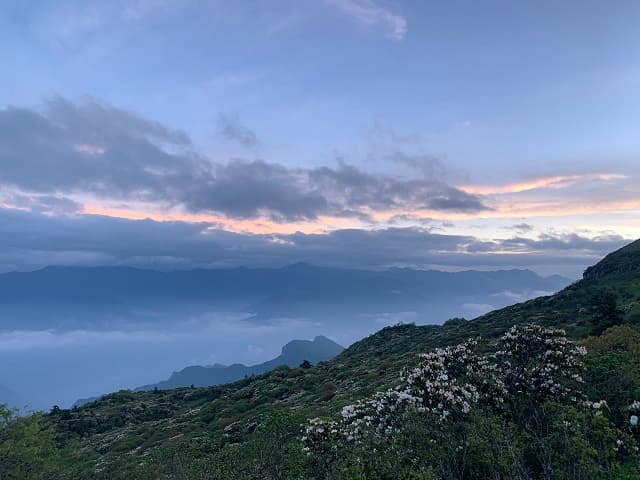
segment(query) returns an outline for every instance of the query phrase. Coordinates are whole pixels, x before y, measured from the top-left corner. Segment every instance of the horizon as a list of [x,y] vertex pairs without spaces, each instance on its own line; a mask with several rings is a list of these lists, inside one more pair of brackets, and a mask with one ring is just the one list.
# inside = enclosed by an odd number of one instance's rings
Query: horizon
[[392,266],[380,267],[376,266],[369,268],[363,267],[345,267],[312,263],[301,261],[262,267],[258,266],[244,265],[225,267],[187,267],[181,268],[177,267],[169,268],[161,266],[139,266],[123,264],[105,265],[76,265],[54,264],[47,265],[31,270],[18,270],[0,271],[0,275],[15,273],[32,273],[48,269],[93,269],[97,270],[104,269],[126,269],[166,273],[181,272],[210,271],[249,270],[278,270],[289,269],[293,267],[307,267],[321,269],[344,270],[350,270],[368,272],[381,272],[395,270],[409,270],[419,272],[452,273],[479,272],[491,273],[520,271],[533,273],[545,278],[556,276],[568,279],[572,278],[557,274],[543,275],[530,268],[520,268],[516,267],[510,268],[482,269],[447,269],[422,268],[407,266]]

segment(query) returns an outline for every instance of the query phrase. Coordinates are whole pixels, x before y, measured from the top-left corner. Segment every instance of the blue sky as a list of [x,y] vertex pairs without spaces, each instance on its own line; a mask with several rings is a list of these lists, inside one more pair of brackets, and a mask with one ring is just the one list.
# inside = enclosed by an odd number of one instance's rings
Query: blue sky
[[[294,233],[331,235],[343,229],[383,232],[395,228],[453,237],[450,249],[435,248],[420,266],[464,268],[469,254],[490,243],[485,266],[490,269],[506,248],[514,266],[532,266],[531,256],[558,258],[579,254],[587,265],[610,247],[639,236],[640,110],[640,3],[632,1],[567,1],[563,2],[343,0],[254,1],[130,0],[16,2],[0,9],[0,109],[7,134],[0,138],[0,162],[30,164],[34,178],[47,173],[37,155],[59,151],[54,142],[38,152],[12,141],[20,131],[27,139],[35,123],[20,123],[18,113],[38,115],[63,129],[76,152],[108,162],[111,167],[94,169],[81,158],[62,155],[51,160],[69,175],[48,188],[10,167],[0,177],[3,209],[65,221],[89,222],[92,215],[208,223],[211,228],[243,235],[254,242],[258,235],[278,235],[276,242],[294,242]],[[174,192],[186,188],[166,177],[143,178],[142,173],[169,168],[166,162],[139,160],[140,156],[167,154],[183,178],[201,179],[202,162],[214,164],[212,176],[189,199]],[[141,126],[146,140],[151,123],[167,131],[151,139],[156,150],[118,140]],[[109,258],[114,262],[129,262],[111,252],[106,245],[76,258]],[[442,265],[434,259],[437,251],[466,254],[463,259]],[[247,184],[260,193],[251,205],[240,204]],[[129,130],[115,131],[115,116],[131,115]],[[34,267],[16,259],[4,259],[3,269]],[[94,132],[79,131],[78,122],[93,126]],[[567,266],[558,269],[577,275],[579,267]],[[107,141],[103,121],[114,127]],[[141,179],[134,186],[117,175]],[[179,131],[188,142],[164,134]],[[60,211],[60,201],[76,206]],[[505,241],[519,238],[517,249]]]

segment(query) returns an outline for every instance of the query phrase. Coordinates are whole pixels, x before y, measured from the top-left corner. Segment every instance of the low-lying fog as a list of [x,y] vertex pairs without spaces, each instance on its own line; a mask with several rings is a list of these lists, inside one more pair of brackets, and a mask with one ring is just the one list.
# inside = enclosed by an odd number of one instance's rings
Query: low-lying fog
[[[100,322],[101,329],[19,330],[15,329],[0,332],[0,363],[3,367],[0,376],[0,384],[12,390],[22,404],[32,409],[49,409],[53,404],[68,408],[78,399],[167,379],[172,372],[190,365],[230,364],[234,363],[255,364],[277,357],[283,345],[293,339],[311,339],[317,335],[326,335],[345,347],[382,327],[400,322],[439,323],[452,316],[471,318],[494,308],[535,296],[543,292],[531,292],[526,295],[505,294],[491,297],[492,303],[453,304],[446,310],[434,304],[433,315],[413,312],[350,314],[342,318],[332,315],[326,318],[282,318],[258,321],[247,314],[214,312],[206,313],[191,313],[187,320],[172,309],[165,315],[155,314],[152,321],[140,321],[132,325],[119,318],[111,322]],[[82,315],[92,315],[91,311],[84,311]]]

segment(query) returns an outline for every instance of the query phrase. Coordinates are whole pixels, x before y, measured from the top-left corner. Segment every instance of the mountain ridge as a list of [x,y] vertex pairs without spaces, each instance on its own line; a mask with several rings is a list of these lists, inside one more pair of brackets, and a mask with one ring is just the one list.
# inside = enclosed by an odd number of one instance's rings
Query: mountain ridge
[[227,312],[245,316],[256,322],[270,321],[275,318],[301,317],[319,319],[334,318],[339,322],[359,314],[395,313],[409,311],[431,316],[430,322],[434,323],[456,315],[473,316],[478,312],[472,308],[463,310],[464,305],[503,305],[515,298],[529,298],[540,292],[554,292],[568,284],[570,279],[555,276],[543,277],[529,270],[516,269],[491,271],[470,270],[458,272],[407,269],[361,270],[295,264],[277,269],[254,269],[246,268],[161,271],[140,269],[132,267],[49,267],[31,272],[0,273],[0,314],[8,320],[2,327],[8,329],[62,329],[109,328],[113,326],[124,329],[137,322],[170,322],[186,313]]
[[583,275],[583,279],[590,280],[596,280],[611,275],[617,275],[640,272],[640,240],[637,240],[609,254],[603,259],[595,265],[587,268]]
[[233,382],[247,376],[261,374],[280,366],[298,367],[305,360],[313,364],[323,361],[329,360],[345,350],[342,346],[324,336],[318,335],[312,341],[295,339],[289,342],[282,347],[280,355],[273,359],[257,364],[248,366],[243,364],[237,363],[229,365],[220,365],[206,366],[192,365],[171,374],[169,379],[152,384],[137,387],[134,391],[178,388],[193,385],[198,387],[216,385]]
[[[290,341],[282,347],[280,355],[272,359],[261,363],[248,366],[240,363],[235,363],[230,365],[218,364],[205,366],[197,365],[190,365],[172,373],[168,379],[134,388],[134,392],[154,390],[164,390],[189,386],[200,387],[213,386],[233,382],[249,376],[262,374],[280,366],[297,367],[305,360],[313,364],[329,360],[344,351],[344,347],[324,336],[318,335],[312,340],[304,340],[296,339]],[[72,406],[79,407],[102,398],[101,396],[78,399]]]

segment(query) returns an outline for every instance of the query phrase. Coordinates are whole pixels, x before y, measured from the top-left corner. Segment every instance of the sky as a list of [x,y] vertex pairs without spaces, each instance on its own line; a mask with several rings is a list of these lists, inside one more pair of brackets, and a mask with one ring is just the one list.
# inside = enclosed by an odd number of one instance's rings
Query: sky
[[29,270],[49,265],[132,265],[164,269],[242,265],[275,266],[301,261],[325,265],[373,268],[400,266],[454,270],[520,268],[578,277],[584,268],[640,234],[640,2],[556,1],[288,0],[230,2],[214,0],[61,0],[16,2],[0,7],[0,254],[0,271]]

